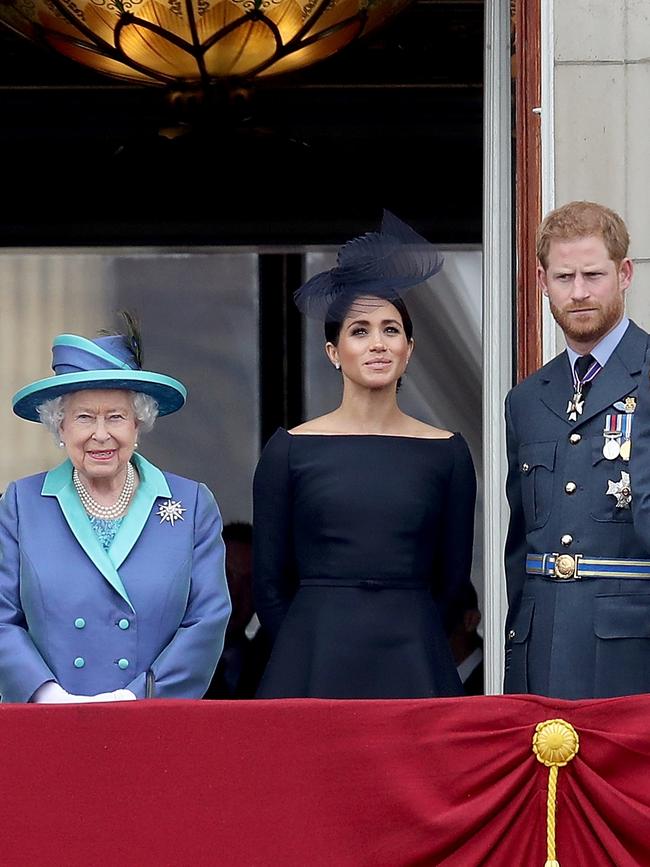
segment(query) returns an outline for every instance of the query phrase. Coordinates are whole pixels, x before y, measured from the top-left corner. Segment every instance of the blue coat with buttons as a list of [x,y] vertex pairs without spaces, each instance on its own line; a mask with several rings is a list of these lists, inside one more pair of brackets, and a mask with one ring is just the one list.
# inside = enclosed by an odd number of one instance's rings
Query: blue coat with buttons
[[[508,460],[507,496],[511,512],[505,555],[509,610],[507,615],[505,690],[511,693],[532,693],[574,699],[650,692],[650,580],[605,578],[560,581],[525,574],[526,553],[564,553],[595,558],[650,559],[650,533],[644,542],[635,531],[632,508],[618,508],[615,496],[606,494],[610,481],[620,482],[623,472],[631,474],[632,492],[636,484],[628,463],[621,458],[609,460],[603,456],[605,416],[619,412],[612,404],[636,395],[649,341],[648,334],[631,321],[618,346],[590,387],[582,413],[574,423],[568,419],[567,404],[573,392],[572,374],[566,351],[514,388],[505,400]],[[633,417],[632,444],[640,433],[637,420]]]
[[[139,698],[144,697],[147,672],[152,671],[156,698],[199,698],[204,694],[221,653],[230,607],[226,578],[220,513],[207,486],[161,471],[139,455],[132,456],[141,480],[129,509],[108,551],[99,543],[72,484],[72,466],[68,460],[49,473],[27,477],[9,485],[0,502],[0,693],[4,702],[27,702],[41,684],[54,679],[69,693],[89,695],[127,687]],[[168,500],[180,503],[181,518],[171,522],[157,513]]]

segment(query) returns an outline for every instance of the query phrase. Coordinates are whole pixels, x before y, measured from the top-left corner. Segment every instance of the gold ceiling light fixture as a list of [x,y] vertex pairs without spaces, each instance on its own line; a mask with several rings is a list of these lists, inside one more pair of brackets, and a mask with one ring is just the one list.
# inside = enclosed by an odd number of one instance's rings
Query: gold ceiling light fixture
[[19,33],[101,73],[138,83],[203,90],[216,83],[237,80],[252,80],[297,70],[330,56],[379,26],[407,5],[411,0],[0,0],[0,20]]

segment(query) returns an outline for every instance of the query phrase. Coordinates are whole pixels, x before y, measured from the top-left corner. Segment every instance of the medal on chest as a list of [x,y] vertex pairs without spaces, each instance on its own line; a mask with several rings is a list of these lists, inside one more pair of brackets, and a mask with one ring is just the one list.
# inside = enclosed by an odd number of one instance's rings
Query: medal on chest
[[578,415],[582,414],[584,406],[584,400],[581,389],[581,384],[578,384],[578,388],[571,399],[569,400],[566,411],[570,421],[577,421]]
[[623,460],[629,461],[631,453],[631,433],[633,418],[633,414],[627,414],[623,416],[622,423],[622,440],[620,448],[620,455]]
[[620,480],[616,482],[608,479],[608,488],[605,494],[614,496],[616,500],[616,509],[631,509],[632,494],[630,478],[628,472],[622,471]]
[[[585,396],[584,391],[584,386],[589,384],[595,378],[602,368],[598,361],[589,356],[582,358],[578,358],[574,367],[572,375],[574,392],[572,397],[568,402],[566,411],[570,421],[577,421],[578,417],[583,414]],[[587,362],[591,360],[588,367],[581,377],[577,372],[577,368],[582,361]]]
[[619,456],[621,451],[622,431],[622,420],[623,416],[619,414],[608,414],[606,417],[605,427],[603,431],[604,437],[604,443],[602,451],[604,457],[609,460],[614,460]]
[[631,454],[631,437],[633,418],[633,414],[636,408],[636,399],[630,395],[622,401],[618,401],[612,405],[620,413],[607,415],[603,432],[604,436],[603,454],[606,459],[613,460],[619,457],[628,462]]

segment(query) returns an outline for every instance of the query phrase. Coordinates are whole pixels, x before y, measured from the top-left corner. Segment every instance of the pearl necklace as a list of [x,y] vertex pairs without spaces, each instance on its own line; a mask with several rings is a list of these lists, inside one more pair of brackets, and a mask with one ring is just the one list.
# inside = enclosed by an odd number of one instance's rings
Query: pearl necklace
[[110,506],[106,506],[96,501],[88,491],[81,480],[76,468],[73,471],[73,482],[77,493],[86,512],[95,517],[106,520],[111,520],[116,518],[124,512],[127,507],[135,489],[135,472],[133,466],[129,461],[127,468],[124,485],[116,502]]

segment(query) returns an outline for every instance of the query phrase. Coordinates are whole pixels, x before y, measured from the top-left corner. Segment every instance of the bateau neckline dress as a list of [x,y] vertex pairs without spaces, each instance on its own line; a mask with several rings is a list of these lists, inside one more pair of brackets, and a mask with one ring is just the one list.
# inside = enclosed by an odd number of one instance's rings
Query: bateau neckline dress
[[445,618],[470,578],[476,481],[471,457],[464,438],[457,433],[447,439],[367,434],[292,434],[280,427],[267,443],[257,468],[254,483],[254,588],[257,614],[274,643],[271,657],[258,691],[258,697],[413,698],[464,694],[445,634]]

